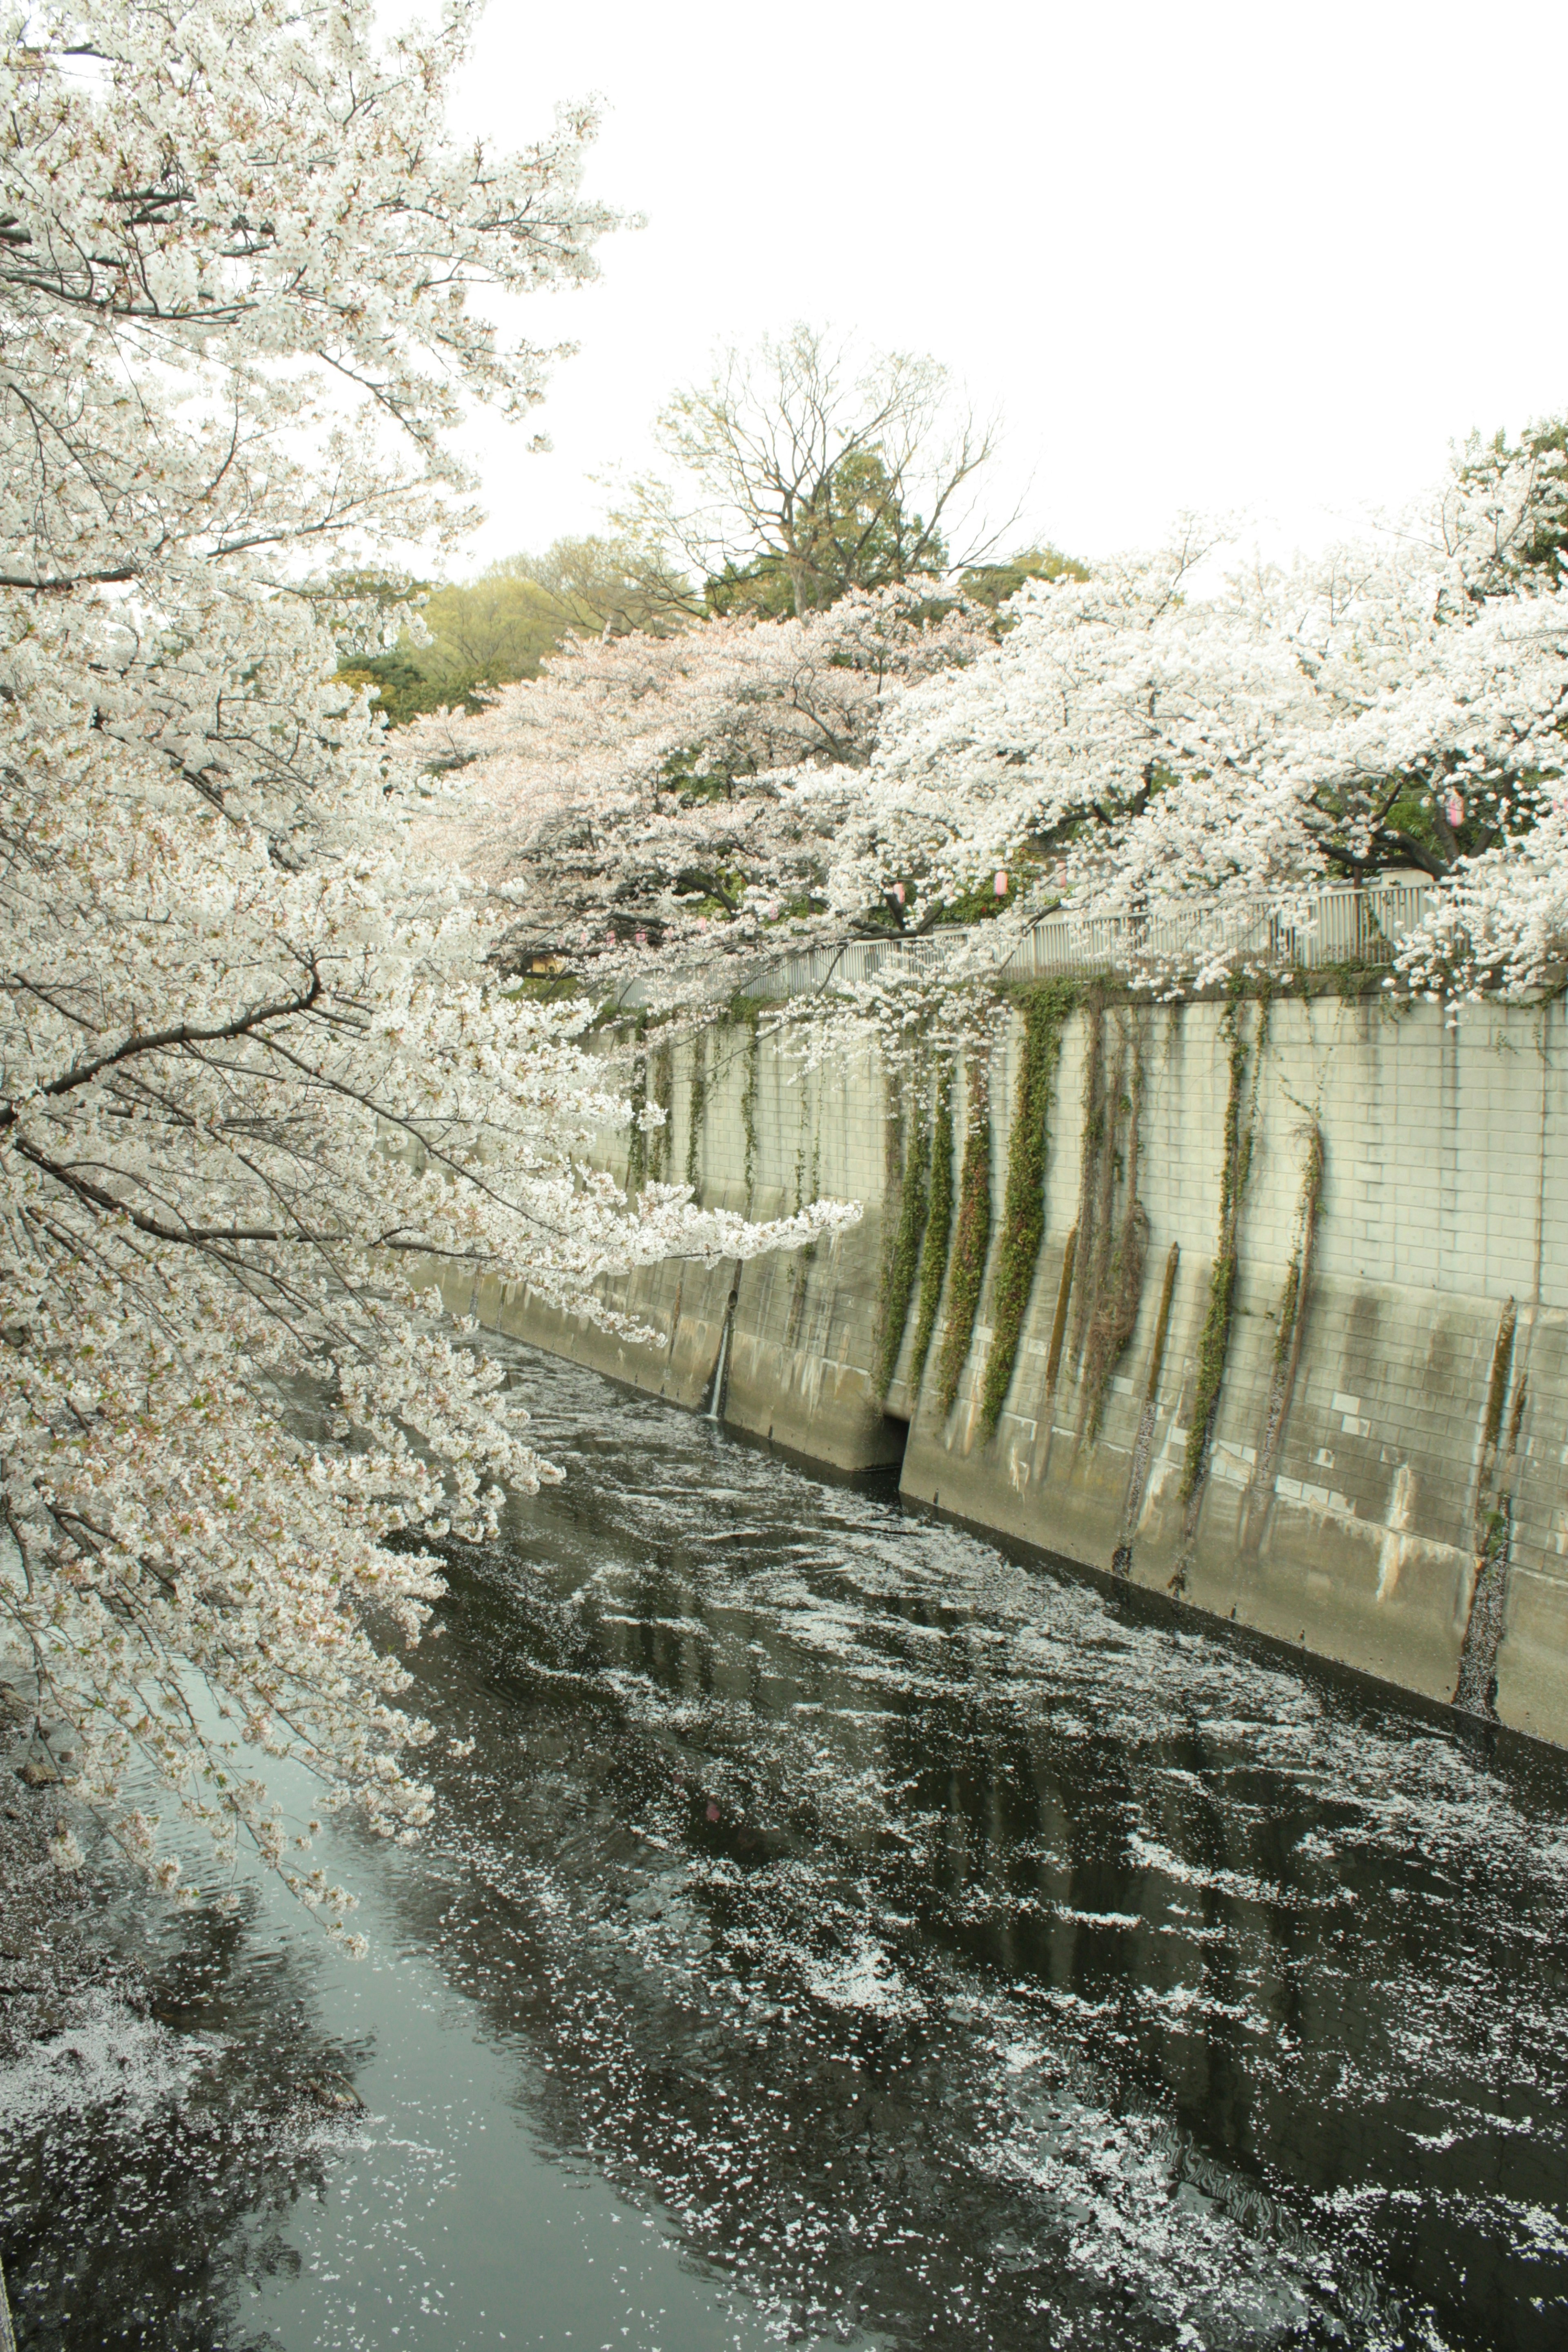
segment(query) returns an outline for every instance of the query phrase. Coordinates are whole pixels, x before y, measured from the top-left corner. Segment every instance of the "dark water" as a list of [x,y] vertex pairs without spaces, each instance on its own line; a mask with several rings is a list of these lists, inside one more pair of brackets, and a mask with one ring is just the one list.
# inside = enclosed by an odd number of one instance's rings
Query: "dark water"
[[[1114,1607],[1090,1590],[900,1512],[893,1495],[835,1488],[572,1368],[528,1357],[519,1369],[568,1484],[518,1509],[503,1549],[455,1572],[445,1637],[421,1657],[424,1705],[473,1755],[437,1758],[442,1825],[414,1852],[337,1839],[331,1867],[363,1891],[373,1959],[354,1969],[259,1885],[238,1921],[186,1925],[125,1905],[105,1917],[153,1978],[154,2005],[127,2070],[121,2019],[77,2020],[0,2117],[0,2230],[24,2347],[552,2347],[676,2352],[778,2343],[948,2347],[1561,2346],[1568,2342],[1568,1766]],[[331,2106],[354,2081],[367,2111]]]

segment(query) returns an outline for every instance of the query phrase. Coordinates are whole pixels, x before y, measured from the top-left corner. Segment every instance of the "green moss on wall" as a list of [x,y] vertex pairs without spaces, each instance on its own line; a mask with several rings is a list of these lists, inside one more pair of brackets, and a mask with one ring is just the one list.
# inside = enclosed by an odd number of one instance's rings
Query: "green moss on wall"
[[1045,1187],[1049,1145],[1049,1118],[1065,1021],[1079,995],[1071,982],[1054,981],[1029,990],[1019,1003],[1024,1024],[1023,1047],[1010,1139],[994,1299],[993,1333],[982,1384],[981,1425],[987,1438],[995,1431],[1010,1386],[1045,1234]]
[[1047,1360],[1046,1385],[1047,1400],[1054,1396],[1058,1383],[1066,1336],[1068,1315],[1075,1271],[1078,1244],[1078,1229],[1076,1225],[1069,1234],[1065,1246]]
[[[1093,1443],[1098,1437],[1110,1381],[1135,1328],[1142,1294],[1150,1225],[1137,1190],[1144,1078],[1142,1030],[1136,1016],[1122,1029],[1100,1139],[1096,1209],[1096,1251],[1085,1293],[1087,1318],[1077,1436]],[[1120,1174],[1123,1204],[1119,1223],[1115,1217],[1116,1183]]]
[[700,1032],[693,1043],[685,1174],[685,1181],[696,1191],[699,1180],[700,1154],[706,1113],[707,1086],[707,1033]]
[[1180,1493],[1190,1512],[1199,1499],[1206,1475],[1210,1446],[1220,1398],[1232,1323],[1238,1260],[1239,1221],[1252,1160],[1258,1080],[1268,1036],[1268,999],[1260,999],[1253,1055],[1250,1096],[1247,1089],[1248,1050],[1240,1018],[1240,996],[1233,992],[1225,1014],[1225,1031],[1230,1041],[1218,1234],[1207,1307],[1200,1340],[1195,1390]]
[[1298,1236],[1281,1296],[1275,1345],[1276,1368],[1285,1366],[1293,1357],[1321,1200],[1324,1162],[1324,1149],[1321,1131],[1314,1122],[1309,1138],[1299,1217]]
[[1109,1263],[1101,1296],[1090,1323],[1086,1346],[1079,1416],[1079,1433],[1091,1444],[1098,1438],[1110,1379],[1135,1328],[1142,1294],[1150,1227],[1142,1202],[1131,1193]]
[[665,1113],[663,1125],[649,1131],[647,1140],[647,1166],[648,1177],[654,1181],[667,1181],[669,1170],[673,1140],[671,1116],[674,1094],[674,1045],[666,1038],[656,1045],[649,1061],[648,1099]]
[[1070,1358],[1074,1366],[1081,1362],[1093,1301],[1100,1236],[1100,1203],[1102,1186],[1102,1158],[1106,1137],[1105,1009],[1103,988],[1097,982],[1091,986],[1085,998],[1085,1043],[1080,1131],[1079,1199],[1075,1260],[1075,1287]]
[[952,1226],[954,1194],[953,1171],[952,1070],[951,1065],[943,1070],[938,1083],[931,1140],[928,1207],[921,1261],[918,1318],[908,1381],[911,1403],[918,1396],[942,1298]]
[[752,1000],[747,1003],[743,1017],[748,1021],[749,1030],[745,1073],[741,1103],[741,1111],[744,1145],[743,1176],[747,1215],[751,1213],[753,1195],[758,1147],[756,1108],[760,1067],[759,1006]]
[[1483,1447],[1489,1451],[1496,1448],[1500,1435],[1504,1406],[1510,1372],[1517,1324],[1517,1303],[1511,1297],[1506,1303],[1501,1314],[1495,1345],[1483,1424]]
[[648,1177],[648,1135],[639,1121],[647,1100],[648,1062],[646,1053],[638,1052],[633,1060],[630,1083],[631,1123],[628,1135],[626,1188],[628,1194],[640,1191]]
[[992,1222],[990,1177],[991,1137],[988,1095],[984,1065],[976,1063],[968,1072],[969,1110],[947,1296],[947,1318],[938,1370],[939,1398],[943,1417],[952,1410],[970,1347],[984,1276]]
[[892,1382],[921,1263],[921,1247],[931,1207],[931,1135],[918,1097],[910,1104],[905,1129],[898,1214],[884,1263],[879,1310],[881,1318],[877,1378],[879,1398],[885,1402]]
[[1143,1402],[1132,1451],[1120,1537],[1111,1562],[1112,1575],[1123,1580],[1131,1576],[1133,1544],[1142,1513],[1157,1421],[1160,1386],[1166,1350],[1180,1258],[1179,1244],[1172,1243],[1167,1254],[1149,1363]]

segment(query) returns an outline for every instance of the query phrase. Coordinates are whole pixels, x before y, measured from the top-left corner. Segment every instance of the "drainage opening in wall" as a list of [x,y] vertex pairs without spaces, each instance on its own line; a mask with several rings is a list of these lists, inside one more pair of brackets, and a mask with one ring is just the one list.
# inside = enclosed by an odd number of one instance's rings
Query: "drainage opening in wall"
[[910,1423],[907,1418],[884,1412],[881,1417],[879,1435],[881,1442],[877,1454],[879,1466],[900,1472],[910,1431]]

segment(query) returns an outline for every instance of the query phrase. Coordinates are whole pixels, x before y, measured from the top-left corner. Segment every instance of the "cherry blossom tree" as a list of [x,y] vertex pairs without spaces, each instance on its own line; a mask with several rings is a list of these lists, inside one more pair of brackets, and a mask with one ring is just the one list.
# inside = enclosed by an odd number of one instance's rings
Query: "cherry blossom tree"
[[682,968],[685,992],[727,992],[750,971],[820,937],[906,929],[915,919],[912,899],[898,877],[876,879],[852,904],[826,886],[843,835],[858,814],[864,774],[889,706],[914,678],[941,677],[990,644],[993,615],[959,597],[935,608],[916,591],[897,587],[846,596],[825,612],[777,620],[713,619],[677,635],[577,640],[544,663],[540,678],[506,688],[477,718],[449,711],[400,731],[397,749],[413,765],[467,777],[464,799],[434,817],[430,835],[515,911],[514,961],[591,970],[600,991],[625,976]]
[[414,849],[415,800],[364,704],[332,679],[345,629],[396,630],[396,610],[355,607],[352,578],[396,544],[463,528],[465,481],[446,435],[473,397],[521,415],[536,400],[549,354],[500,338],[479,299],[581,280],[610,217],[579,193],[591,115],[568,111],[537,147],[500,155],[447,131],[444,98],[476,18],[470,0],[379,47],[359,0],[65,0],[5,16],[0,47],[5,130],[0,174],[0,919],[4,929],[0,1297],[0,1648],[35,1677],[40,1738],[63,1728],[85,1799],[165,1885],[179,1873],[125,1787],[138,1754],[225,1854],[244,1833],[334,1921],[349,1900],[308,1869],[245,1748],[300,1759],[380,1832],[411,1835],[429,1811],[397,1648],[416,1639],[441,1586],[425,1539],[483,1535],[503,1494],[549,1477],[501,1369],[438,1312],[430,1282],[499,1273],[605,1320],[595,1280],[673,1253],[737,1258],[826,1229],[853,1213],[826,1208],[770,1228],[695,1210],[680,1187],[626,1197],[584,1161],[589,1140],[628,1115],[581,1040],[582,1012],[514,1001],[495,979],[505,916]]
[[833,887],[848,902],[892,872],[921,874],[921,900],[950,898],[999,867],[1033,873],[1033,904],[1124,919],[1126,951],[1136,960],[1141,926],[1179,915],[1145,955],[1156,976],[1215,978],[1256,946],[1260,913],[1300,932],[1323,883],[1409,869],[1455,887],[1479,859],[1494,880],[1551,808],[1568,707],[1568,599],[1525,553],[1562,506],[1562,454],[1548,449],[1511,462],[1468,461],[1441,497],[1398,529],[1288,570],[1252,569],[1201,591],[1216,549],[1195,531],[1161,553],[1099,566],[1090,580],[1030,583],[1008,608],[1014,625],[985,655],[951,676],[915,684],[889,713],[865,780],[859,820],[844,839]]

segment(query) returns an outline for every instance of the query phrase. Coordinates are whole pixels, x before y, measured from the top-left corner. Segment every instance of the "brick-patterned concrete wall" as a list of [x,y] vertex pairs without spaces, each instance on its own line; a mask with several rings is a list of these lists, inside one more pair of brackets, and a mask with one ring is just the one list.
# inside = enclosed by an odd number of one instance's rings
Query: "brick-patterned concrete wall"
[[[669,1344],[637,1351],[489,1293],[480,1310],[533,1339],[694,1406],[708,1401],[731,1311],[722,1409],[734,1424],[841,1467],[899,1458],[910,1496],[1440,1698],[1452,1698],[1464,1671],[1468,1702],[1549,1738],[1568,1740],[1568,1023],[1563,1005],[1468,1011],[1452,1029],[1437,1007],[1290,997],[1270,1006],[1260,1048],[1258,1006],[1108,1007],[1100,1016],[1109,1062],[1137,1038],[1143,1062],[1137,1165],[1112,1175],[1118,1218],[1133,1179],[1149,1222],[1142,1291],[1092,1440],[1068,1312],[1054,1391],[1047,1379],[1067,1240],[1078,1223],[1089,1013],[1066,1024],[1045,1158],[1046,1230],[1005,1411],[989,1438],[979,1415],[1023,1024],[1016,1022],[991,1076],[993,1246],[970,1351],[952,1412],[941,1412],[933,1375],[943,1339],[940,1321],[918,1396],[908,1392],[908,1331],[885,1414],[875,1392],[884,1205],[896,1192],[900,1127],[885,1080],[869,1066],[808,1078],[742,1028],[713,1039],[696,1171],[707,1198],[769,1215],[820,1192],[864,1202],[863,1224],[809,1261],[782,1255],[734,1270],[658,1269],[626,1292]],[[1218,1231],[1234,1022],[1246,1047],[1239,1109],[1252,1150],[1239,1212],[1234,1311],[1205,1477],[1189,1497],[1182,1490]],[[1278,1343],[1312,1133],[1321,1137],[1323,1173],[1290,1384]],[[676,1084],[669,1174],[685,1173],[692,1088],[684,1068]],[[1163,1358],[1151,1381],[1163,1277],[1173,1243],[1179,1252]]]
[[[886,1415],[873,1388],[884,1193],[900,1125],[888,1115],[888,1085],[867,1062],[812,1075],[742,1025],[710,1034],[702,1047],[702,1113],[692,1150],[693,1066],[687,1047],[678,1058],[667,1143],[656,1169],[668,1181],[683,1181],[689,1167],[704,1202],[766,1219],[820,1197],[863,1202],[862,1223],[810,1253],[785,1253],[710,1269],[674,1262],[605,1286],[606,1298],[661,1334],[659,1344],[635,1345],[532,1300],[521,1286],[482,1283],[472,1303],[483,1321],[695,1410],[711,1407],[722,1363],[721,1404],[727,1423],[814,1460],[847,1470],[898,1463],[903,1452],[905,1427]],[[626,1142],[607,1138],[599,1159],[626,1179]]]

